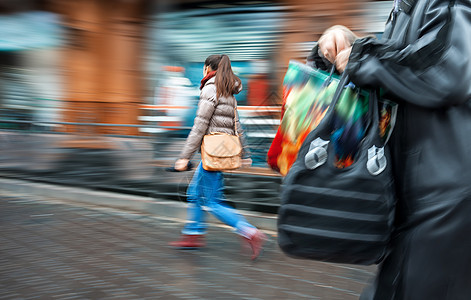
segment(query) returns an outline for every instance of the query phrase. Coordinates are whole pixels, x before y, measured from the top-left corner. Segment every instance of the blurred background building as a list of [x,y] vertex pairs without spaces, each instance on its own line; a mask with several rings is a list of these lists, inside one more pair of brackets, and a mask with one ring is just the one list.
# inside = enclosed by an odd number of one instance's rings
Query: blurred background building
[[[243,116],[266,115],[276,118],[281,99],[281,82],[290,59],[304,60],[314,43],[325,29],[335,24],[344,24],[360,34],[372,33],[380,35],[393,1],[343,0],[298,0],[268,1],[240,0],[229,3],[224,1],[172,0],[0,0],[0,127],[21,129],[32,125],[54,131],[91,134],[134,135],[149,134],[191,125],[198,100],[203,63],[208,54],[227,53],[232,60],[234,70],[241,79],[246,89],[237,97]],[[79,124],[116,124],[136,126],[83,126]],[[7,120],[22,120],[24,123],[12,123]]]
[[225,174],[225,193],[230,204],[240,209],[276,213],[280,203],[279,192],[281,176],[267,167],[266,154],[280,122],[282,83],[290,59],[303,61],[325,29],[335,24],[345,24],[360,34],[381,34],[393,1],[347,0],[289,0],[277,1],[255,0],[217,1],[181,0],[0,0],[0,172],[3,176],[50,183],[149,196],[161,199],[183,201],[190,174],[168,173],[164,168],[173,164],[192,125],[199,96],[199,88],[205,58],[212,54],[225,53],[230,56],[234,70],[243,82],[244,91],[236,96],[241,121],[253,159],[253,166]]

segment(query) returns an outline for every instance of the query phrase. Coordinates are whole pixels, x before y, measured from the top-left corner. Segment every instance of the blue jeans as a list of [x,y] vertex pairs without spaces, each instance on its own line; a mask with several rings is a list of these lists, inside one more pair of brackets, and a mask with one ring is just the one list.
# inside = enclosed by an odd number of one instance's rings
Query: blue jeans
[[234,228],[239,235],[249,237],[249,232],[253,231],[255,227],[248,223],[243,216],[239,215],[235,210],[224,203],[223,186],[223,174],[218,171],[208,171],[204,170],[200,161],[187,190],[187,199],[189,203],[187,213],[187,222],[181,234],[192,235],[206,234],[205,213],[202,206],[207,208],[214,216],[224,223]]

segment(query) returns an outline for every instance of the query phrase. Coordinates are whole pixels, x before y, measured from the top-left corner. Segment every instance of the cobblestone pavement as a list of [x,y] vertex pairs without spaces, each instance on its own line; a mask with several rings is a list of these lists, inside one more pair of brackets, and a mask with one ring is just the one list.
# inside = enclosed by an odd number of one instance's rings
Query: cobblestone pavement
[[186,251],[171,249],[166,243],[177,237],[182,224],[180,220],[159,218],[154,216],[91,206],[79,207],[55,200],[41,199],[37,196],[23,194],[0,192],[0,299],[330,299],[357,299],[363,287],[373,274],[375,268],[332,264],[293,259],[282,254],[276,244],[276,238],[272,233],[264,253],[257,261],[251,262],[249,253],[241,245],[241,239],[224,226],[211,225],[207,239],[207,247],[201,250]]

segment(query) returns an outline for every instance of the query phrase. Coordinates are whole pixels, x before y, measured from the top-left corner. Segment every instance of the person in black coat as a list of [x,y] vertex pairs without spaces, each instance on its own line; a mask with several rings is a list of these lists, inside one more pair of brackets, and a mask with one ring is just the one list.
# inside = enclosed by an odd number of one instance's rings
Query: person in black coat
[[370,37],[358,38],[346,27],[336,26],[325,31],[308,59],[308,63],[318,67],[334,63],[338,71],[348,73],[353,83],[361,87],[380,87],[386,91],[386,97],[398,103],[398,111],[395,129],[389,143],[391,149],[397,196],[395,228],[389,253],[379,267],[375,282],[364,290],[361,299],[452,300],[471,299],[471,37],[471,1],[414,0],[396,1],[381,40]]

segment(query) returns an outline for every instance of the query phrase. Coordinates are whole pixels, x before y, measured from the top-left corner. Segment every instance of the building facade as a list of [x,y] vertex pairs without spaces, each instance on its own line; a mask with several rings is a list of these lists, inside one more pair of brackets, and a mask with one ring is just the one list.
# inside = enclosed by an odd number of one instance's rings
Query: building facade
[[[159,92],[167,81],[169,75],[163,71],[170,66],[182,67],[185,71],[181,74],[190,84],[190,90],[197,92],[203,60],[206,56],[216,53],[226,53],[231,57],[235,71],[242,79],[247,89],[237,100],[243,105],[279,105],[281,101],[281,82],[290,59],[304,60],[309,51],[325,29],[336,24],[344,24],[360,34],[382,30],[370,28],[374,18],[386,18],[385,11],[392,1],[340,0],[235,1],[230,4],[221,1],[171,0],[83,0],[79,1],[59,0],[17,0],[13,1],[1,0],[0,5],[0,16],[9,15],[20,12],[42,10],[56,14],[59,18],[63,37],[59,46],[54,47],[60,81],[60,93],[54,93],[60,102],[58,113],[61,121],[82,123],[139,124],[140,109],[143,104],[159,104]],[[60,128],[68,132],[99,134],[137,135],[141,132],[135,127],[87,126],[68,125]],[[383,3],[380,9],[377,3]]]

